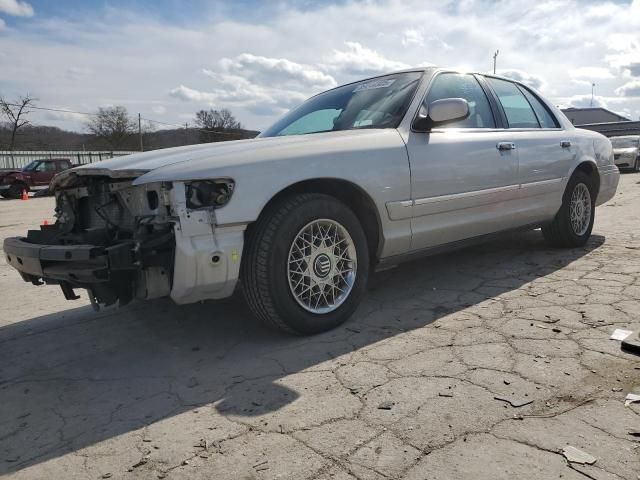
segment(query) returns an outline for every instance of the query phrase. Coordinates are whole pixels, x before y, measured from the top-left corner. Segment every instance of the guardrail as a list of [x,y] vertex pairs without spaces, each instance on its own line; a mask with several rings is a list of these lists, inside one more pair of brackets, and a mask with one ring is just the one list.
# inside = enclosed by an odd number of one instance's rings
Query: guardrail
[[21,168],[25,166],[33,160],[64,158],[68,159],[74,164],[88,164],[120,156],[127,155],[138,152],[130,151],[0,151],[0,168]]

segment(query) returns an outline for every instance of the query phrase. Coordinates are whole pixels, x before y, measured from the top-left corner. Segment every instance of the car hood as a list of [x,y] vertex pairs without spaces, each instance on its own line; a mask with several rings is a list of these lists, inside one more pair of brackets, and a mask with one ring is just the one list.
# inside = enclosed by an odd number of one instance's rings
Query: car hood
[[394,129],[365,129],[292,136],[272,137],[203,144],[165,149],[133,154],[95,163],[85,165],[63,172],[55,177],[53,187],[61,187],[71,183],[75,176],[104,175],[114,178],[138,178],[134,184],[148,183],[152,181],[174,181],[205,178],[211,175],[212,170],[225,167],[240,166],[261,162],[294,157],[312,157],[333,152],[348,151],[365,148],[371,136],[393,136],[399,139],[399,133]]
[[621,155],[628,154],[633,154],[638,152],[638,147],[628,147],[624,148],[614,148],[613,150],[614,154],[623,154]]

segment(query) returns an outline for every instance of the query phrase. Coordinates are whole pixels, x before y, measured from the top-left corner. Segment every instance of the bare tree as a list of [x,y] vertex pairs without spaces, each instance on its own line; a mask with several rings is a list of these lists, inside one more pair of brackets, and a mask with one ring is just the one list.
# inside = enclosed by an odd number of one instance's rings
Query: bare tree
[[237,121],[230,110],[226,109],[216,110],[211,109],[209,110],[201,110],[196,113],[195,124],[200,128],[207,130],[216,130],[241,129],[242,127],[241,123]]
[[4,117],[6,117],[11,133],[9,148],[11,152],[14,148],[16,139],[19,129],[28,125],[29,125],[29,121],[25,118],[32,111],[28,109],[37,100],[28,94],[11,102],[0,96],[0,111]]
[[87,130],[98,138],[107,142],[112,148],[117,149],[121,148],[138,130],[137,122],[130,118],[125,107],[121,106],[99,108],[97,113],[91,119],[87,124]]

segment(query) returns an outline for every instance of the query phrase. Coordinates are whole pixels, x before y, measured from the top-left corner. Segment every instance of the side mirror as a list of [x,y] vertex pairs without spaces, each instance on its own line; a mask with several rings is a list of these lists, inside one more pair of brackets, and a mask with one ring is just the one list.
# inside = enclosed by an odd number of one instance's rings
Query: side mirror
[[464,119],[469,116],[469,106],[467,100],[460,98],[447,98],[431,102],[428,107],[428,111],[424,112],[424,106],[422,106],[418,115],[412,125],[413,131],[423,132],[427,132],[436,126]]

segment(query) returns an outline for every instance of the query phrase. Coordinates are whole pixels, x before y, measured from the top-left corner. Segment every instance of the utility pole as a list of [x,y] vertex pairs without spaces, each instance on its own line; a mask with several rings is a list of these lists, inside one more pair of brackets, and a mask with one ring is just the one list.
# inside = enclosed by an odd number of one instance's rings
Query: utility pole
[[593,107],[594,95],[594,88],[596,84],[592,82],[591,87],[591,98],[590,107]]
[[493,73],[496,74],[496,70],[497,58],[499,54],[499,50],[496,50],[493,56]]
[[138,120],[139,140],[139,147],[141,152],[143,152],[143,140],[141,124],[141,116],[139,112],[138,114]]

